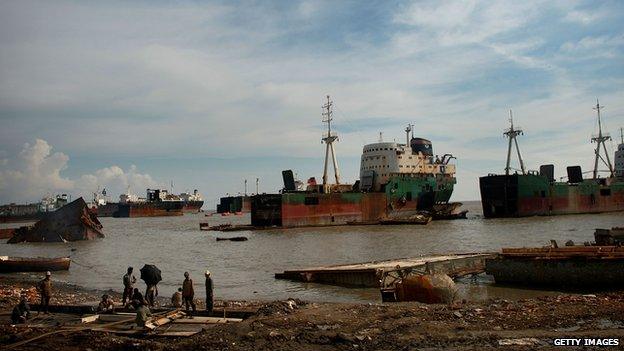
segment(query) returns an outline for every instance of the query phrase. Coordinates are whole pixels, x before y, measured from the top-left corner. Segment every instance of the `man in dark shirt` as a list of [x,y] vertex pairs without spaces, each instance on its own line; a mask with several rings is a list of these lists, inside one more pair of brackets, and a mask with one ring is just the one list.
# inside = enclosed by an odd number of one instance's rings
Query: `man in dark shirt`
[[40,310],[47,314],[49,313],[49,304],[52,292],[51,278],[51,274],[48,270],[44,279],[39,282],[38,288],[40,293],[41,301],[40,306]]
[[205,275],[206,297],[206,310],[210,313],[212,312],[213,308],[213,282],[211,276],[210,270],[206,270]]
[[22,296],[18,305],[14,307],[11,317],[13,324],[17,324],[26,323],[27,319],[30,318],[30,308],[28,304],[25,296]]
[[127,272],[123,277],[123,282],[124,288],[122,300],[122,305],[126,305],[126,300],[130,301],[132,298],[134,285],[136,282],[136,278],[133,274],[133,267],[128,267]]
[[196,310],[196,306],[193,300],[194,298],[194,291],[193,282],[188,272],[184,272],[185,280],[183,281],[182,294],[187,314],[189,313],[189,304],[192,308],[193,314]]

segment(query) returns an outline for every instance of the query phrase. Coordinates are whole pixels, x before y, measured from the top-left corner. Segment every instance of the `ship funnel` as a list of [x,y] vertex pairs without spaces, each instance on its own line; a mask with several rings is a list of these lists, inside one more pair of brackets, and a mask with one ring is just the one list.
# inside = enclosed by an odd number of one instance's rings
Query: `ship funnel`
[[551,181],[551,183],[555,181],[554,176],[554,165],[550,164],[546,164],[548,165],[541,165],[539,170],[539,174],[547,178],[550,183]]
[[571,183],[580,183],[583,181],[582,170],[580,166],[569,166],[568,168],[567,166],[568,182]]
[[410,144],[411,148],[414,153],[419,153],[420,151],[423,155],[428,156],[433,156],[433,150],[431,141],[428,140],[423,138],[412,138]]
[[291,170],[284,170],[283,172],[282,170],[282,174],[284,185],[284,191],[295,191],[296,189],[296,185],[294,179],[293,171]]

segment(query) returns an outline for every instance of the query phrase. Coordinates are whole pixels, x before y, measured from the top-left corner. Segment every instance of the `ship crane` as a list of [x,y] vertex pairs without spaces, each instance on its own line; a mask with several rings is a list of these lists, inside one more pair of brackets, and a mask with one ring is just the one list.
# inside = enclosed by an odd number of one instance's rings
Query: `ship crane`
[[333,119],[333,114],[332,107],[333,103],[330,99],[330,95],[327,95],[327,103],[322,106],[323,110],[322,115],[323,119],[322,121],[327,124],[327,134],[322,138],[322,142],[326,143],[326,151],[324,164],[323,183],[323,190],[325,193],[329,193],[329,187],[327,181],[328,169],[328,165],[330,153],[332,158],[336,185],[340,185],[340,179],[338,166],[333,143],[339,139],[336,133],[332,133],[331,128],[331,122]]
[[[593,109],[597,111],[597,115],[598,123],[599,130],[598,135],[591,138],[591,143],[596,142],[595,156],[595,160],[593,172],[593,179],[597,179],[599,170],[598,169],[599,159],[608,167],[608,172],[610,173],[610,177],[614,177],[614,171],[606,147],[606,141],[611,140],[611,136],[607,134],[603,134],[602,131],[600,109],[604,107],[599,105],[599,102],[597,98],[597,104]],[[601,149],[601,145],[603,149],[605,154],[606,160],[602,157],[600,149]]]
[[520,164],[522,175],[526,174],[525,167],[523,162],[518,144],[516,137],[519,135],[523,135],[522,129],[514,129],[512,110],[510,110],[510,128],[504,132],[504,135],[509,138],[507,157],[505,172],[506,175],[509,175],[511,169],[510,165],[511,159],[512,142],[514,144],[517,151],[518,159]]

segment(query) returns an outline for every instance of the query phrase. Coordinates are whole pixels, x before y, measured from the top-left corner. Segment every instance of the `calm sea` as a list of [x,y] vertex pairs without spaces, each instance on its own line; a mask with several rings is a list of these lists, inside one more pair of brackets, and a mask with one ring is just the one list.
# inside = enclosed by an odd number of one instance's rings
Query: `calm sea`
[[[225,217],[219,216],[206,217],[202,214],[191,214],[178,217],[140,218],[102,218],[106,238],[92,241],[41,244],[27,243],[10,245],[5,243],[0,244],[0,255],[21,256],[71,256],[73,261],[69,272],[55,272],[53,278],[91,288],[122,290],[121,278],[128,266],[134,266],[138,277],[138,269],[146,263],[157,265],[162,271],[163,281],[158,285],[162,296],[170,296],[184,280],[183,273],[189,271],[197,284],[196,291],[202,291],[204,270],[208,269],[213,273],[216,299],[272,300],[291,297],[315,301],[380,301],[377,289],[356,289],[287,281],[274,279],[274,273],[289,269],[436,254],[471,252],[496,251],[503,247],[544,246],[553,238],[561,244],[570,239],[578,243],[593,240],[593,229],[624,225],[624,213],[616,213],[509,219],[482,219],[479,202],[466,202],[463,207],[470,211],[468,220],[437,221],[425,226],[355,226],[253,231],[226,233],[199,231],[199,222],[208,222],[212,225],[224,223],[244,224],[249,222],[249,215]],[[460,289],[464,299],[477,300],[492,297],[524,297],[546,293],[541,291],[521,290],[496,287],[485,277],[476,282],[469,279],[460,281]],[[247,242],[216,241],[216,236],[248,236]]]

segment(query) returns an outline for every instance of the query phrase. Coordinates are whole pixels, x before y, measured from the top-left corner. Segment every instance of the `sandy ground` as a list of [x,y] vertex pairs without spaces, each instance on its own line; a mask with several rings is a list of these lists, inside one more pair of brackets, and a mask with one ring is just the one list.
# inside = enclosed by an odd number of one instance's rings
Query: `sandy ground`
[[[616,338],[624,346],[624,291],[591,295],[575,295],[567,294],[514,301],[500,299],[490,300],[483,303],[461,303],[453,305],[426,305],[418,303],[364,304],[308,303],[300,301],[280,301],[261,304],[258,314],[236,324],[215,325],[194,336],[185,338],[127,337],[88,331],[72,331],[48,336],[15,349],[22,350],[47,350],[52,349],[75,350],[185,350],[189,349],[212,350],[403,350],[422,349],[479,350],[492,348],[510,350],[563,349],[552,344],[554,338]],[[57,283],[55,300],[73,304],[97,300],[103,292],[86,290],[78,287]],[[54,330],[50,328],[17,329],[6,324],[0,330],[0,348]],[[0,307],[4,313],[18,300],[4,292],[29,288],[35,281],[0,278]],[[619,347],[595,347],[595,349],[623,349]],[[118,299],[119,293],[111,293]]]

